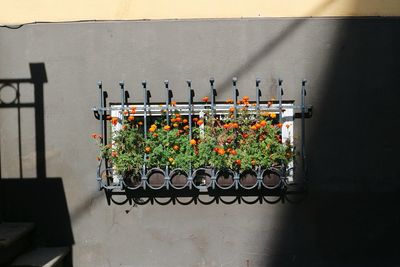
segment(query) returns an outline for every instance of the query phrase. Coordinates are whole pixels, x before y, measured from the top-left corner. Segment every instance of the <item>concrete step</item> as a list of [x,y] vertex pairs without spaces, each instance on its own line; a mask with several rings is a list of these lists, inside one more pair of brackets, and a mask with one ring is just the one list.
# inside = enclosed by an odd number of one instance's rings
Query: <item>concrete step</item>
[[63,260],[70,251],[69,247],[40,247],[21,255],[16,259],[14,261],[10,266],[15,267],[64,267]]
[[0,223],[0,267],[9,262],[24,251],[31,246],[31,241],[32,233],[34,229],[34,223]]

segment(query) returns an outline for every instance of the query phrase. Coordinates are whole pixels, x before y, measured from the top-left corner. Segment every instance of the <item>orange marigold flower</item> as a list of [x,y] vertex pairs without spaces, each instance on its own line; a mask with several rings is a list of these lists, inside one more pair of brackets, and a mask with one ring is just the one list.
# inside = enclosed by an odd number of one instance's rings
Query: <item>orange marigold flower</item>
[[230,107],[229,110],[229,112],[233,113],[235,109],[233,108],[235,107]]
[[231,155],[237,155],[237,154],[236,150],[231,149],[230,152]]
[[166,125],[165,127],[164,125],[164,130],[168,131],[172,128],[168,125]]
[[270,113],[269,116],[273,119],[277,118],[276,117],[276,113]]
[[172,106],[176,106],[177,102],[176,101],[172,101],[171,104]]
[[251,163],[253,166],[257,164],[256,160],[252,160]]
[[232,126],[234,128],[239,128],[239,127],[238,123],[233,123]]
[[259,115],[266,117],[268,117],[269,116],[269,112],[263,112]]
[[153,137],[158,137],[158,135],[159,134],[155,133],[154,132]]
[[261,128],[261,124],[257,123],[254,125],[257,129]]
[[228,99],[227,101],[226,99],[226,103],[231,104],[233,103],[233,100],[232,99]]
[[174,127],[178,127],[179,126],[178,123],[174,123],[173,126]]
[[174,160],[171,156],[168,160],[171,162],[175,161]]
[[203,124],[204,123],[203,120],[198,120],[197,122],[197,126],[198,124],[199,126]]
[[175,151],[179,150],[179,146],[178,145],[174,145],[176,146],[173,146],[173,148]]
[[252,131],[253,130],[257,130],[257,127],[254,125],[250,127]]
[[114,151],[112,151],[111,156],[113,157],[117,157],[118,155],[118,153]]
[[184,125],[184,130],[188,130],[189,128],[189,126],[187,124],[185,127]]
[[243,138],[247,138],[249,135],[246,133],[244,133],[242,134]]
[[282,126],[282,123],[278,123],[276,126],[279,128],[283,127]]
[[196,122],[200,119],[197,118],[193,118],[193,122]]
[[244,101],[248,101],[250,99],[249,96],[245,96],[241,99]]
[[118,118],[117,117],[113,117],[111,121],[111,122],[114,126],[117,125],[118,121]]
[[122,125],[122,129],[125,130],[127,129],[127,125],[123,124],[125,125]]
[[203,103],[204,102],[208,102],[209,98],[206,96],[202,98]]
[[242,160],[238,159],[234,162],[238,165],[241,165],[241,161]]
[[134,114],[136,113],[136,107],[132,107],[130,110],[131,113]]
[[144,122],[140,121],[139,120],[138,125],[143,125],[143,123]]
[[128,121],[134,121],[134,116],[129,116],[128,119]]
[[188,123],[188,120],[187,119],[183,119],[183,123],[186,124]]
[[219,156],[220,155],[224,155],[225,154],[225,150],[223,148],[219,148],[218,151]]
[[261,120],[259,124],[264,127],[265,125],[266,127],[267,122],[264,120],[262,120],[262,122]]
[[173,123],[177,120],[175,118],[171,118],[171,122]]
[[130,112],[125,110],[123,113],[124,115],[128,115],[129,113]]
[[154,132],[156,129],[157,128],[151,127],[150,126],[149,132]]
[[181,114],[177,113],[174,115],[178,118],[181,117]]
[[182,118],[178,117],[176,118],[176,122],[181,122],[182,120]]
[[150,147],[146,147],[145,150],[146,153],[148,153],[152,150],[151,149]]
[[190,142],[191,145],[196,145],[196,140],[195,139],[191,139]]
[[90,135],[92,136],[91,137],[94,139],[95,139],[99,136],[95,133],[94,133]]

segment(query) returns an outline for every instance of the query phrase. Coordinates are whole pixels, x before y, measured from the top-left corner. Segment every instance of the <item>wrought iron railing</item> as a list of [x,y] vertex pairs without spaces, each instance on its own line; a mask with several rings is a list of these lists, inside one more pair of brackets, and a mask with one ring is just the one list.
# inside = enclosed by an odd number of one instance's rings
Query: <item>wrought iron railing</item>
[[[125,194],[130,198],[147,196],[149,192],[156,193],[162,191],[164,195],[179,194],[184,191],[183,195],[194,193],[214,195],[216,191],[223,192],[253,194],[258,195],[269,190],[283,190],[294,181],[294,174],[295,166],[293,161],[284,166],[267,168],[257,167],[247,170],[218,169],[208,166],[195,169],[191,167],[186,170],[179,168],[172,169],[168,165],[163,168],[150,168],[144,163],[142,169],[137,175],[140,179],[130,180],[115,173],[115,169],[108,158],[104,157],[100,159],[97,169],[97,180],[101,189],[105,189],[107,193]],[[99,96],[99,106],[92,109],[96,118],[99,122],[99,129],[102,137],[101,141],[103,145],[107,145],[114,132],[119,130],[122,125],[112,125],[108,122],[110,117],[120,117],[125,110],[136,108],[136,116],[143,117],[143,138],[146,139],[149,125],[149,118],[165,115],[167,124],[170,123],[172,92],[166,79],[164,83],[166,99],[164,103],[150,103],[151,94],[146,81],[141,82],[144,98],[141,103],[128,101],[130,97],[123,81],[119,83],[121,103],[107,103],[108,93],[104,91],[102,83],[98,82]],[[265,111],[277,114],[279,122],[289,127],[282,127],[282,142],[288,141],[293,145],[294,119],[301,118],[301,172],[303,176],[307,175],[305,141],[305,119],[310,117],[312,113],[312,106],[306,105],[305,101],[306,91],[306,80],[301,81],[301,104],[296,106],[293,100],[283,100],[283,91],[282,80],[279,80],[277,88],[277,100],[261,101],[260,79],[256,79],[255,84],[256,99],[249,108],[250,112],[255,112]],[[214,79],[210,79],[210,103],[193,102],[195,94],[191,81],[187,79],[187,89],[188,101],[184,103],[177,103],[172,109],[179,109],[180,114],[188,116],[189,133],[188,138],[192,140],[192,116],[202,117],[205,111],[210,112],[213,117],[229,113],[229,109],[233,104],[234,110],[233,115],[236,119],[238,107],[237,100],[239,93],[237,87],[237,78],[232,78],[232,105],[216,101],[217,92]]]

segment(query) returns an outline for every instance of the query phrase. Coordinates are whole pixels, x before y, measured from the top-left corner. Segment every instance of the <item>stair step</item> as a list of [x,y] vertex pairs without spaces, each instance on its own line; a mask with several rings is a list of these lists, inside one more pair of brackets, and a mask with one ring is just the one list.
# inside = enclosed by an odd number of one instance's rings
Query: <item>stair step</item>
[[63,258],[69,253],[70,249],[67,247],[39,247],[20,256],[10,265],[16,267],[63,267]]
[[0,266],[10,261],[18,255],[27,249],[31,244],[31,234],[34,228],[34,223],[0,223]]

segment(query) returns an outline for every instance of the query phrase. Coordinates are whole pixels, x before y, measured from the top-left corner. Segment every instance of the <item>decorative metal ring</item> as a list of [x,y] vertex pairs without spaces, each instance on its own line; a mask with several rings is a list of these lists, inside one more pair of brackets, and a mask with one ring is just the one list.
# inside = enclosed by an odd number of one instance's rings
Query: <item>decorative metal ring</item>
[[243,196],[241,196],[240,199],[246,204],[254,204],[258,202],[260,202],[260,199],[262,202],[261,198],[262,200],[261,196],[257,196],[255,200],[251,201],[245,200],[247,199]]
[[197,198],[195,197],[190,197],[190,200],[187,202],[186,202],[179,200],[179,197],[177,197],[176,200],[179,204],[184,205],[189,205]]
[[220,196],[219,199],[221,202],[228,205],[233,204],[239,200],[241,198],[237,196],[231,201],[224,200],[222,196]]
[[196,197],[196,201],[198,201],[202,204],[205,205],[209,205],[215,202],[217,198],[218,197],[214,197],[208,196],[212,199],[209,201],[205,201],[201,200],[200,195]]
[[159,187],[153,186],[150,184],[150,180],[151,176],[157,173],[160,174],[165,178],[165,176],[166,176],[165,172],[162,169],[158,168],[151,168],[146,174],[146,176],[148,179],[146,183],[146,185],[150,188],[155,190],[160,189],[165,186],[165,179],[164,180],[163,184],[160,186]]
[[154,197],[154,200],[157,204],[162,205],[167,205],[172,202],[173,198],[171,196],[168,201],[164,202],[157,200],[157,197]]
[[147,200],[144,201],[143,198],[132,198],[133,202],[138,205],[144,205],[148,204],[151,200],[151,197],[148,197]]
[[[177,189],[183,189],[188,186],[189,182],[188,179],[188,175],[186,171],[184,169],[180,168],[176,168],[171,171],[169,175],[170,176],[170,180],[169,183],[172,188]],[[175,186],[173,183],[174,178],[179,175],[184,175],[186,178],[186,183],[182,186]]]
[[[275,189],[281,186],[282,184],[282,177],[280,173],[277,169],[273,168],[269,168],[262,171],[262,176],[263,178],[261,182],[264,187],[268,189]],[[268,173],[268,172],[277,174],[278,178],[279,176],[279,182],[278,180],[277,184],[273,185],[272,186],[267,184],[264,182],[264,178]]]
[[268,203],[271,204],[275,204],[282,200],[282,196],[277,196],[277,199],[272,201],[267,199],[268,196],[262,196],[263,200]]
[[[206,172],[210,170],[211,169],[204,168],[201,168],[194,170],[192,174],[193,180],[192,179],[192,184],[195,188],[199,189],[205,186],[207,188],[209,188],[211,185],[211,175],[210,175]],[[204,180],[204,184],[196,185],[196,177],[200,171],[202,171],[204,172],[204,176],[209,177],[209,183],[207,183],[207,178],[202,179],[202,183]]]
[[[219,189],[226,190],[230,189],[235,186],[235,181],[234,179],[236,172],[230,169],[224,169],[222,170],[218,170],[215,175],[217,177],[216,180],[216,185]],[[221,186],[218,182],[220,179],[224,172],[232,175],[232,184],[231,184],[228,186]]]
[[[257,178],[257,172],[256,174],[255,170],[249,169],[250,170],[245,170],[242,172],[240,174],[239,184],[241,188],[243,188],[247,190],[250,190],[256,188],[258,186],[259,182]],[[255,177],[255,181],[254,185],[248,186],[244,185],[242,181],[243,176],[247,174],[251,174]]]
[[[5,83],[7,84],[3,84],[0,88],[0,104],[12,104],[16,103],[18,96],[18,92],[17,88],[13,85],[9,83]],[[1,99],[1,91],[5,88],[11,88],[13,89],[15,93],[15,98],[10,101],[5,101]]]
[[[106,168],[103,170],[98,172],[100,173],[99,177],[101,180],[99,181],[102,188],[109,190],[110,185],[109,184],[109,179],[113,180],[113,172],[114,172],[113,168]],[[109,174],[111,175],[107,175],[107,172],[111,173]],[[106,181],[103,180],[106,179]]]
[[125,177],[123,180],[122,178],[122,183],[124,187],[130,190],[135,190],[140,188],[141,187],[142,187],[143,182],[141,178],[142,177],[142,173],[140,170],[139,173],[136,174],[138,175],[140,179],[137,185],[134,186],[128,185],[126,181],[125,182]]

